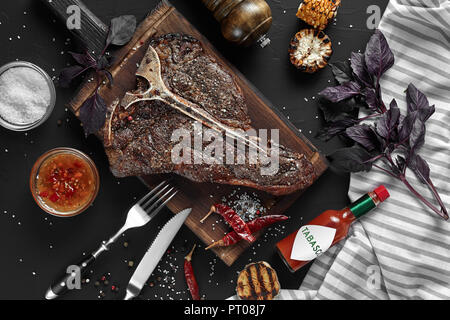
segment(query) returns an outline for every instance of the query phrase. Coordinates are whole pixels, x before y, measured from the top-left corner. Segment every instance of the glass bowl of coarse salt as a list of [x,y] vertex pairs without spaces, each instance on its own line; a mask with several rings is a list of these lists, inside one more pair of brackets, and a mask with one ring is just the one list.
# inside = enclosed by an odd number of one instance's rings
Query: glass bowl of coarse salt
[[0,69],[0,125],[8,129],[15,131],[26,131],[35,128],[47,120],[53,110],[56,100],[56,90],[53,82],[47,73],[39,67],[31,63],[23,61],[18,61],[3,65]]

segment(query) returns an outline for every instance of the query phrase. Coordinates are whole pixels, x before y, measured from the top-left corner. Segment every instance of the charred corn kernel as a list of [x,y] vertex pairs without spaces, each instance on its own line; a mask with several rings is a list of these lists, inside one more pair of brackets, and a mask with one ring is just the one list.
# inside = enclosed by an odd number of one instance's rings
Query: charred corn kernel
[[327,64],[333,52],[331,42],[328,36],[322,31],[310,28],[312,29],[304,29],[295,34],[290,43],[289,54],[291,63],[303,72],[313,73],[320,69],[324,68]]
[[304,0],[300,5],[297,12],[296,16],[310,25],[319,30],[323,30],[328,24],[337,14],[337,10],[342,0]]

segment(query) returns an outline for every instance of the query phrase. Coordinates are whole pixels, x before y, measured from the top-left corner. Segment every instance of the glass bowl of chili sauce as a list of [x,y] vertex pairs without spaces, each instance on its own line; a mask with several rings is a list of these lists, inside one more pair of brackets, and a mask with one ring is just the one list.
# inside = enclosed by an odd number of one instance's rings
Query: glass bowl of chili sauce
[[92,203],[96,197],[99,189],[99,176],[98,171],[93,161],[85,154],[75,149],[69,148],[57,148],[47,152],[40,157],[33,166],[30,178],[30,186],[31,192],[37,204],[46,212],[56,216],[65,217],[69,217],[77,215],[86,210]]

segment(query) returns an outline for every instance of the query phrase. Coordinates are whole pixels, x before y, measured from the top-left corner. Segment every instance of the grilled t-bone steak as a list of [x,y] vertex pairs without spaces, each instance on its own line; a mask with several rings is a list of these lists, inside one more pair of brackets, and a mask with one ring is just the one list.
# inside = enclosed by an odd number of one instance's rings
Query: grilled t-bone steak
[[[178,129],[185,129],[193,135],[193,126],[196,121],[193,117],[176,109],[172,105],[160,100],[141,100],[128,106],[117,102],[109,107],[108,120],[104,130],[104,142],[113,174],[119,177],[165,173],[173,172],[197,182],[209,182],[245,186],[265,191],[274,195],[284,195],[308,187],[314,180],[316,176],[314,168],[309,160],[304,156],[279,144],[279,170],[273,175],[261,175],[261,168],[267,165],[259,161],[255,164],[237,164],[217,163],[209,164],[205,163],[195,164],[193,160],[194,148],[191,149],[192,161],[177,164],[172,161],[171,152],[173,148],[179,141],[172,142],[172,133]],[[188,111],[194,109],[208,116],[227,128],[247,130],[251,128],[244,97],[233,77],[212,57],[206,54],[198,40],[189,36],[176,34],[167,34],[151,41],[149,51],[153,48],[159,59],[163,85],[181,101],[187,101]],[[132,93],[139,97],[142,93],[148,91],[150,84],[143,78],[137,76],[137,89]],[[224,149],[237,149],[237,145],[225,142]],[[145,68],[151,62],[146,54],[141,65]],[[203,149],[211,142],[203,142]],[[155,98],[161,93],[153,91]]]

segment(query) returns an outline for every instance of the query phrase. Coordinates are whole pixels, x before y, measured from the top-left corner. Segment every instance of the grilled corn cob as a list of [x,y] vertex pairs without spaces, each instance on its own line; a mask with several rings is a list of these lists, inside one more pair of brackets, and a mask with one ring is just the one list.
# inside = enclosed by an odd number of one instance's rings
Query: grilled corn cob
[[290,60],[292,64],[302,71],[309,73],[313,73],[326,66],[333,52],[330,39],[323,31],[319,31],[315,29],[304,29],[295,34],[291,41],[289,49]]
[[337,14],[337,10],[342,0],[304,0],[300,5],[297,12],[296,16],[310,25],[319,30],[323,30],[328,24]]

